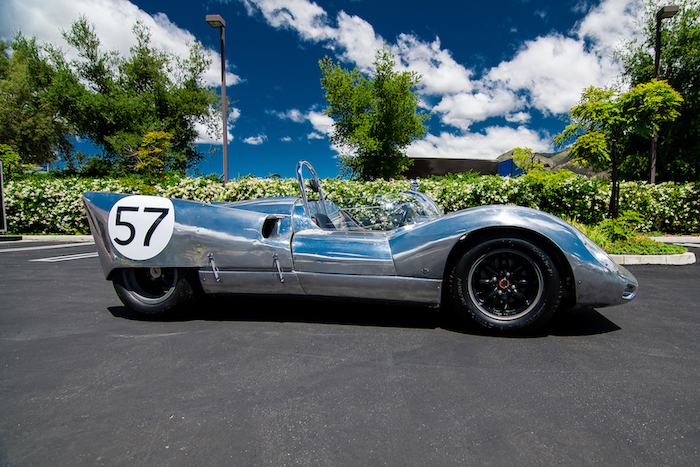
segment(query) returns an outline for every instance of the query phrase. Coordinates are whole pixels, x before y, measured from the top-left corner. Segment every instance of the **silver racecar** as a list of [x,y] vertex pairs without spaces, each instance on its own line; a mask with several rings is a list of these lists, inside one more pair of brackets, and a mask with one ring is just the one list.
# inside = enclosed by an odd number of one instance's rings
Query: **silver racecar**
[[[264,198],[235,202],[206,203],[149,196],[91,192],[83,194],[89,221],[106,279],[111,280],[120,299],[128,307],[143,314],[161,314],[188,309],[200,294],[250,294],[392,301],[437,307],[451,305],[462,317],[499,331],[537,328],[546,322],[556,311],[579,307],[601,307],[627,303],[635,297],[638,284],[633,275],[615,263],[601,248],[574,227],[559,218],[534,209],[504,205],[483,206],[443,215],[436,203],[415,189],[396,195],[369,197],[359,202],[325,200],[315,169],[303,160],[296,166],[301,197]],[[304,177],[305,167],[310,174],[307,187]]]

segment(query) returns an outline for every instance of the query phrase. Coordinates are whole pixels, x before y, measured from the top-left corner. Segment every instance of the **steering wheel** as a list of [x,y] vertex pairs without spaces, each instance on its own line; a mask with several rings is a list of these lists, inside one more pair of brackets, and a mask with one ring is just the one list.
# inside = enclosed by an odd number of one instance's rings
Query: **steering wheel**
[[401,220],[400,221],[397,228],[400,227],[404,226],[411,210],[411,206],[410,203],[406,203],[404,209]]
[[309,187],[314,191],[319,193],[320,202],[323,214],[328,218],[328,213],[319,179],[313,167],[308,161],[303,160],[298,162],[296,169],[297,175],[297,179],[300,188],[303,205],[306,215],[310,218],[312,218],[308,204],[308,200],[306,194],[303,176],[303,169],[305,165],[311,173],[313,178],[310,180]]

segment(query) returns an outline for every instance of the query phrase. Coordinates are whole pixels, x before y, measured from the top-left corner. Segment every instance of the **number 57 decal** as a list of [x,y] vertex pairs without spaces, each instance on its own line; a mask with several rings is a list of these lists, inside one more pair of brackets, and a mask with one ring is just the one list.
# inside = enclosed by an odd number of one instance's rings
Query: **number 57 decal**
[[171,239],[174,227],[174,210],[172,202],[168,199],[151,196],[144,196],[136,195],[122,198],[111,208],[108,218],[108,232],[113,245],[117,251],[127,258],[134,260],[146,260],[154,257],[164,249]]

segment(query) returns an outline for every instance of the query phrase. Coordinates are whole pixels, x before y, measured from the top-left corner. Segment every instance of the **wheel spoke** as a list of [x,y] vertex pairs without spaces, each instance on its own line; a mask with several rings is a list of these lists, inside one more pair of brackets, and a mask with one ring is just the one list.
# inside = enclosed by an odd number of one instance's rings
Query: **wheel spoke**
[[517,250],[504,249],[487,253],[471,268],[469,289],[472,296],[485,313],[499,319],[512,319],[528,312],[542,290],[541,275],[538,268],[532,260]]
[[150,298],[157,298],[165,296],[174,288],[177,281],[177,273],[173,270],[163,270],[159,277],[154,277],[148,269],[142,270],[130,270],[126,272],[127,276],[127,281],[131,284],[131,288],[143,296]]
[[174,283],[174,274],[169,271],[164,271],[157,279],[157,284],[160,291],[164,292],[169,290],[173,287]]
[[493,290],[493,291],[484,297],[483,298],[481,301],[484,303],[492,298],[497,295],[497,290]]
[[513,295],[523,302],[526,306],[530,304],[530,302],[528,298],[519,291],[519,290],[516,289],[512,291]]

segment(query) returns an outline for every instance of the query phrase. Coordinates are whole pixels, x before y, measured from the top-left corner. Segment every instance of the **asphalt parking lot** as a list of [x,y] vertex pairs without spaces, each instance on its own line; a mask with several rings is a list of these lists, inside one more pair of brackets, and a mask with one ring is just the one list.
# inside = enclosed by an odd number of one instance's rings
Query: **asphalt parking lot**
[[641,282],[638,297],[628,305],[561,315],[537,335],[518,337],[490,336],[431,310],[388,305],[225,297],[201,302],[195,315],[172,321],[143,320],[123,307],[102,272],[92,244],[0,243],[0,466],[150,465],[308,466],[543,465],[700,466],[700,308],[697,300],[700,266],[628,266]]

